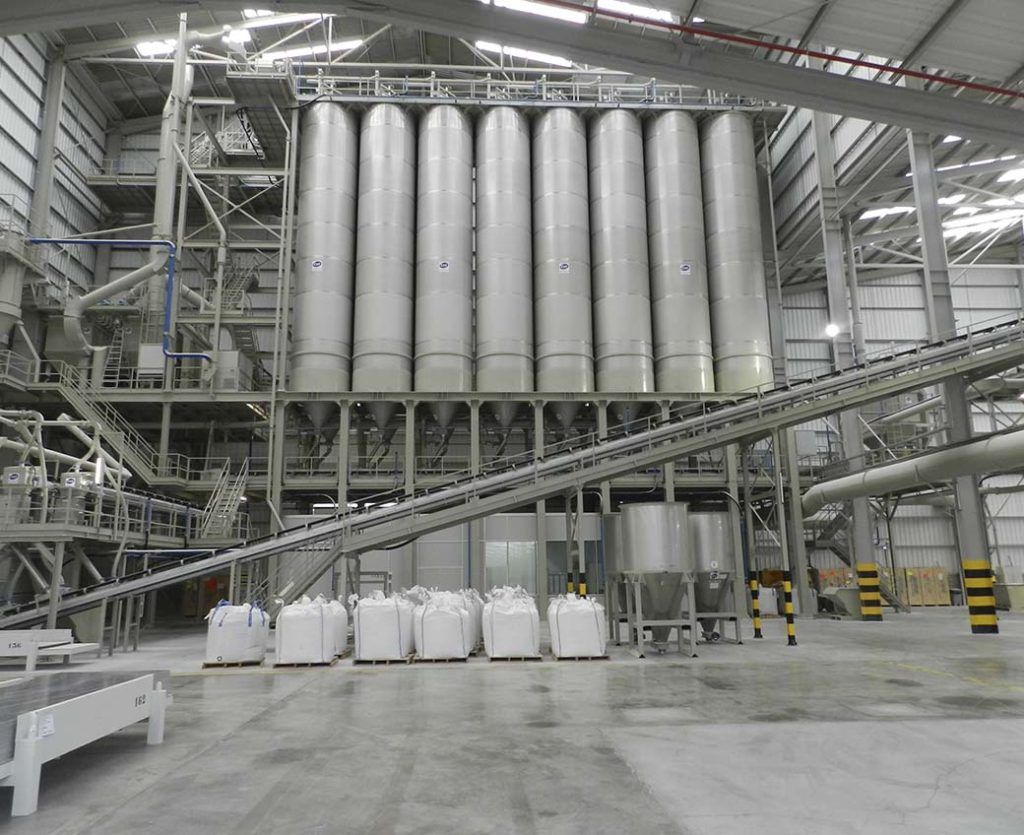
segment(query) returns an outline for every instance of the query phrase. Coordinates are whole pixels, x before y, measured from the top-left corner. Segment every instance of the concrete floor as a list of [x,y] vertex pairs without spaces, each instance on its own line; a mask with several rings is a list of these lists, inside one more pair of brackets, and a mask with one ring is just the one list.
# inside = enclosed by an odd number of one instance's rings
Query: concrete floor
[[44,767],[39,811],[31,818],[9,819],[10,789],[0,789],[0,822],[13,833],[289,833],[683,833],[784,835],[866,833],[1023,833],[1024,824],[1024,617],[1002,617],[1002,635],[970,637],[964,610],[920,610],[880,623],[799,621],[799,647],[787,648],[779,621],[768,621],[765,641],[707,647],[697,660],[669,656],[641,661],[617,650],[610,661],[452,664],[357,668],[345,660],[333,668],[308,670],[200,671],[202,632],[178,631],[149,636],[139,653],[91,663],[81,669],[171,668],[174,696],[164,746],[146,748],[144,726],[135,726]]

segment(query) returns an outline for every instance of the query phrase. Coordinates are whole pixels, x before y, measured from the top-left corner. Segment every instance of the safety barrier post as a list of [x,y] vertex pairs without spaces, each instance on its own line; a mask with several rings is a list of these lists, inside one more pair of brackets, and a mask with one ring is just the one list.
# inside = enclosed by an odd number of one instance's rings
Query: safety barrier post
[[985,559],[963,560],[963,574],[972,634],[998,634],[999,630],[995,606],[993,573],[989,561]]
[[792,576],[790,571],[783,571],[784,613],[786,623],[787,641],[787,646],[796,646],[797,644],[795,629],[795,623],[792,593]]
[[857,563],[857,569],[861,615],[863,621],[882,621],[882,602],[880,592],[880,583],[877,563]]
[[753,573],[749,575],[748,583],[751,597],[751,602],[753,625],[754,632],[753,637],[757,639],[763,638],[759,596],[759,585],[756,577]]

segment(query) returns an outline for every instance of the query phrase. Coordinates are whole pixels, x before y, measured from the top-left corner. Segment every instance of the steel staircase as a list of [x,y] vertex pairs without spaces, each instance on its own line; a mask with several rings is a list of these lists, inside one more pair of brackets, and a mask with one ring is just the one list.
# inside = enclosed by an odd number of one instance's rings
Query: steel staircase
[[90,390],[84,377],[77,369],[63,362],[59,367],[58,388],[60,394],[81,418],[95,422],[101,427],[106,444],[121,455],[127,468],[151,485],[158,477],[160,454],[123,416],[115,407],[94,397]]
[[230,468],[230,461],[226,461],[219,475],[214,489],[206,506],[201,534],[203,539],[225,539],[230,536],[238,516],[239,507],[248,483],[249,462],[247,458],[238,474],[232,475]]
[[[562,444],[548,455],[509,458],[498,461],[473,474],[465,473],[443,485],[384,500],[379,505],[355,509],[207,555],[164,562],[160,567],[68,593],[57,606],[60,613],[83,611],[102,602],[171,585],[193,577],[225,571],[233,564],[300,552],[302,564],[291,571],[288,589],[279,588],[277,594],[294,598],[311,585],[342,556],[371,550],[565,493],[703,451],[759,438],[772,431],[805,423],[816,418],[931,385],[959,374],[972,379],[1008,369],[1024,362],[1024,320],[1018,320],[794,383],[768,392],[749,395],[732,402],[687,403],[664,420],[657,418],[633,422],[627,435],[620,431],[601,440],[594,435],[579,439],[575,449]],[[37,622],[46,617],[46,609],[28,605],[0,612],[0,628]],[[322,543],[311,555],[306,548]]]

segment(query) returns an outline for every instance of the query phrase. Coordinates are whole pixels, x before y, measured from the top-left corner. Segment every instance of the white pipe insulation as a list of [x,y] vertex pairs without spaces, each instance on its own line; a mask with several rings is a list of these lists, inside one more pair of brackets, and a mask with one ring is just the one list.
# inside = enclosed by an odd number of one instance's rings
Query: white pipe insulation
[[923,485],[945,482],[957,477],[971,474],[1008,471],[1024,466],[1024,430],[1017,430],[958,446],[944,449],[914,458],[866,470],[847,476],[816,484],[803,495],[802,504],[805,517],[814,514],[825,505],[860,497],[882,495]]

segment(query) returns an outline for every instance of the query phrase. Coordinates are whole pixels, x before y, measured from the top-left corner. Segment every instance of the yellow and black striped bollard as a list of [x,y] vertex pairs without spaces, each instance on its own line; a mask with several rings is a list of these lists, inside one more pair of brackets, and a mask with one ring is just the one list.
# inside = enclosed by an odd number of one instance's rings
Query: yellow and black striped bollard
[[751,604],[754,634],[753,632],[753,638],[758,639],[763,638],[762,629],[762,624],[759,597],[759,585],[755,575],[750,574],[748,582],[751,598]]
[[584,571],[579,572],[579,584],[578,582],[579,591],[578,593],[580,597],[587,597],[587,588],[586,575]]
[[860,604],[862,620],[869,621],[882,621],[882,604],[880,592],[878,567],[876,563],[858,563],[857,568]]
[[784,615],[786,623],[787,641],[787,646],[796,646],[795,622],[792,593],[792,581],[791,572],[784,570],[783,575],[784,609]]
[[972,634],[998,634],[999,630],[995,606],[993,575],[989,561],[984,559],[963,560],[963,570],[967,604],[968,604]]

